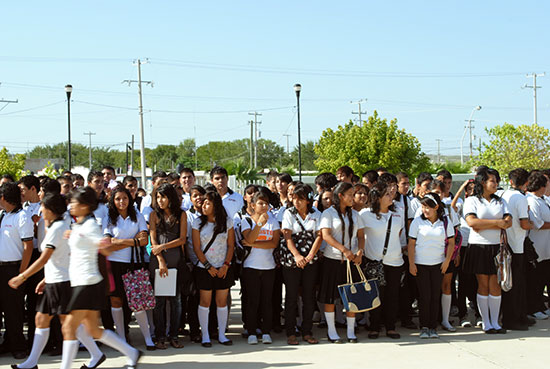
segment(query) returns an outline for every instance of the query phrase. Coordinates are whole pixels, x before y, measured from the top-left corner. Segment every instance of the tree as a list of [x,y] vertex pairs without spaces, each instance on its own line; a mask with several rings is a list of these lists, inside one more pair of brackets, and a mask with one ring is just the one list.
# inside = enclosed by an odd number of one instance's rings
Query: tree
[[[315,152],[315,141],[309,141],[301,144],[302,170],[307,171],[314,171],[318,169],[315,164],[315,160],[317,160],[318,156]],[[298,146],[290,153],[290,162],[297,171],[298,168]]]
[[485,129],[490,138],[488,144],[483,143],[483,149],[478,159],[474,162],[478,165],[482,164],[497,169],[504,178],[511,170],[521,167],[527,170],[541,169],[550,167],[550,134],[549,130],[536,124],[515,126],[511,124],[505,123],[501,126],[496,126],[490,129]]
[[4,146],[0,152],[0,175],[6,174],[10,174],[13,178],[17,180],[20,176],[24,168],[25,162],[25,155],[19,154],[10,155],[7,149]]
[[319,156],[315,163],[320,172],[335,172],[340,166],[349,165],[359,176],[367,170],[376,168],[380,166],[386,167],[390,172],[406,171],[411,177],[429,168],[429,159],[421,150],[420,144],[417,138],[398,128],[396,118],[388,124],[386,119],[380,119],[376,111],[360,126],[355,124],[351,121],[343,126],[339,126],[337,131],[330,129],[325,130],[315,148],[315,153]]
[[272,167],[278,164],[283,164],[280,160],[286,156],[284,148],[282,146],[271,140],[265,139],[259,139],[258,142],[257,165],[259,170]]

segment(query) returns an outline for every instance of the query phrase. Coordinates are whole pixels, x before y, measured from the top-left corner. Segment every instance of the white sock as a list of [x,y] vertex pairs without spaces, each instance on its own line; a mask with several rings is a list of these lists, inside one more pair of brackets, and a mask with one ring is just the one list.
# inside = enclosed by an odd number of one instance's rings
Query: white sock
[[209,316],[209,309],[208,307],[204,307],[199,305],[198,310],[198,316],[201,329],[202,337],[202,341],[203,343],[208,342],[210,342],[209,331],[208,332]]
[[483,323],[483,330],[486,331],[493,328],[490,319],[488,301],[488,296],[484,296],[479,294],[477,294],[477,301],[478,307]]
[[77,354],[78,350],[79,344],[78,340],[63,340],[62,356],[62,360],[61,364],[60,369],[71,369],[73,361]]
[[226,306],[224,307],[218,307],[217,309],[218,331],[218,339],[221,343],[224,342],[228,341],[228,339],[225,335],[228,317],[228,307]]
[[78,328],[76,332],[76,337],[85,347],[91,356],[90,361],[85,365],[89,367],[94,367],[99,361],[103,357],[103,352],[100,350],[95,341],[88,333],[85,329],[81,323]]
[[489,295],[488,297],[488,301],[490,316],[491,325],[496,329],[501,329],[501,327],[498,322],[499,318],[500,309],[501,303],[501,296],[497,296]]
[[37,365],[39,357],[40,357],[47,343],[49,336],[50,328],[36,328],[35,331],[32,348],[29,356],[26,361],[18,365],[18,368],[32,368]]
[[123,310],[122,308],[114,308],[112,307],[111,309],[113,320],[115,324],[117,333],[121,338],[125,339],[124,317]]
[[99,341],[117,350],[123,354],[128,358],[127,364],[133,366],[136,364],[139,355],[139,351],[131,346],[123,339],[114,332],[104,329],[101,337]]
[[138,312],[134,312],[134,315],[139,326],[143,336],[144,336],[145,342],[147,346],[154,346],[149,329],[148,320],[147,316],[146,311],[140,311]]
[[335,312],[324,312],[327,324],[329,338],[334,340],[340,338],[336,330],[335,323]]
[[154,322],[153,313],[153,309],[149,309],[151,310],[146,310],[147,317],[149,324],[149,329],[150,335],[154,335]]
[[452,296],[449,294],[450,295],[444,294],[441,295],[442,316],[442,325],[447,328],[451,326],[449,321],[449,317],[451,305]]
[[346,318],[347,324],[347,338],[350,339],[356,339],[355,332],[355,317],[348,317]]

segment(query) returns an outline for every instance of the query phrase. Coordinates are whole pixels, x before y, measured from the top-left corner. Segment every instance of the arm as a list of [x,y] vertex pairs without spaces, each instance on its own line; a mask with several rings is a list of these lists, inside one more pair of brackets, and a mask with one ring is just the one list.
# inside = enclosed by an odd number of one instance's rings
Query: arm
[[233,256],[235,240],[235,235],[234,230],[235,229],[231,228],[227,230],[227,252],[225,260],[223,265],[219,268],[218,275],[219,278],[225,278],[229,269]]
[[29,265],[32,254],[33,248],[33,243],[32,239],[27,241],[23,241],[23,255],[19,272],[21,273],[27,269],[28,265]]
[[355,254],[354,259],[355,264],[360,265],[362,261],[362,257],[364,253],[365,241],[364,229],[360,228],[357,232],[358,244],[358,252]]
[[417,268],[415,262],[415,253],[416,239],[410,238],[408,242],[408,246],[409,268],[411,275],[416,276],[417,274]]
[[41,270],[50,258],[55,249],[52,248],[46,248],[41,254],[39,258],[28,268],[23,272],[17,276],[10,279],[9,283],[10,287],[16,289],[22,284],[29,278],[36,273]]
[[352,252],[343,245],[334,239],[329,228],[322,228],[321,230],[322,238],[326,241],[328,245],[336,249],[342,253],[348,260],[353,261],[354,256]]
[[454,252],[455,244],[455,239],[453,235],[452,237],[448,238],[448,243],[446,257],[444,261],[441,266],[441,270],[442,274],[445,274],[451,261],[452,256]]
[[[524,230],[529,230],[533,228],[533,223],[528,219],[520,219],[520,227]],[[548,223],[549,224],[550,226],[550,223]]]
[[[247,242],[246,240],[246,236],[243,240],[243,245],[261,249],[275,249],[279,244],[281,233],[278,229],[274,231],[272,239],[267,241],[263,241]],[[253,232],[249,230],[244,230],[243,234],[248,231]]]
[[320,231],[317,231],[316,236],[316,238],[312,247],[309,253],[306,257],[306,260],[308,263],[313,260],[313,259],[319,250],[323,240],[322,236]]
[[507,216],[502,219],[480,219],[476,216],[472,214],[466,216],[466,221],[469,227],[470,227],[477,231],[481,230],[490,229],[505,229],[511,227],[511,217]]
[[470,182],[470,180],[466,180],[461,186],[455,195],[451,203],[451,207],[457,212],[458,212],[458,209],[456,205],[458,201],[459,197],[466,187]]
[[[243,237],[245,238],[242,240],[249,244],[253,244],[256,240],[261,230],[262,226],[266,224],[268,220],[268,216],[267,213],[261,214],[258,220],[252,229],[247,229],[242,231]],[[258,225],[258,223],[261,223],[262,225]]]
[[300,268],[306,267],[304,266],[307,265],[307,262],[303,256],[299,253],[293,240],[292,239],[292,230],[288,229],[283,229],[282,231],[284,239],[285,239],[287,243],[287,247],[294,257],[296,265]]

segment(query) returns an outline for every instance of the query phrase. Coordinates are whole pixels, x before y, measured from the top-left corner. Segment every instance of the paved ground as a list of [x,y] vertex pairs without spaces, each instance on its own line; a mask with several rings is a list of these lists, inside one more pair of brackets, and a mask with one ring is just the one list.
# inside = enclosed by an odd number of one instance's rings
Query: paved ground
[[[441,367],[445,369],[457,368],[464,369],[492,368],[529,369],[548,368],[548,359],[550,344],[550,321],[540,321],[527,332],[509,332],[504,335],[487,336],[479,329],[472,328],[460,329],[455,333],[440,332],[441,339],[419,340],[418,332],[397,328],[403,337],[399,340],[392,340],[382,336],[377,340],[368,340],[364,329],[357,332],[360,342],[356,344],[330,344],[326,339],[326,330],[315,328],[314,334],[321,339],[321,343],[317,345],[302,343],[298,346],[287,346],[285,334],[273,334],[274,344],[250,346],[240,336],[240,329],[237,323],[240,311],[236,293],[234,293],[234,306],[231,313],[231,325],[228,336],[235,342],[230,348],[216,343],[209,349],[203,348],[198,344],[190,343],[187,336],[184,340],[185,348],[177,350],[172,348],[164,351],[146,352],[139,367],[143,369],[170,369],[174,368],[205,369],[318,368],[432,368]],[[103,348],[108,358],[101,368],[117,368],[124,366],[125,360],[119,353],[108,348]],[[52,357],[45,355],[39,360],[39,369],[59,368],[60,357]],[[137,348],[144,350],[144,346],[139,330],[133,326],[131,334]],[[85,363],[88,357],[86,352],[79,352],[73,367],[78,368]],[[2,355],[0,359],[0,368],[7,368],[15,362],[10,356]],[[339,329],[341,336],[345,336],[345,329]]]

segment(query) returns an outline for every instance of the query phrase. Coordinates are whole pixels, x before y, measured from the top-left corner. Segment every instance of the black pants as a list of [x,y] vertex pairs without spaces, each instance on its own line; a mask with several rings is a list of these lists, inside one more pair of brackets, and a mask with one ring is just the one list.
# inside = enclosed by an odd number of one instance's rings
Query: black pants
[[199,294],[198,290],[195,294],[187,295],[189,296],[182,295],[182,324],[179,324],[183,327],[186,322],[189,326],[190,333],[192,337],[200,335],[200,327],[198,318]]
[[517,326],[526,324],[527,307],[526,300],[526,277],[525,273],[526,265],[524,254],[519,254],[513,253],[512,258],[512,288],[510,291],[502,293],[502,305],[501,309],[502,313],[502,322],[504,327]]
[[[242,275],[242,281],[246,286],[247,295],[246,318],[246,325],[249,333],[253,335],[258,326],[258,321],[261,317],[261,329],[263,334],[269,334],[272,327],[272,305],[273,287],[275,276],[275,270],[261,270],[250,268],[243,268]],[[260,309],[260,316],[258,313]]]
[[544,260],[537,264],[536,268],[528,268],[527,277],[527,311],[529,314],[533,314],[537,312],[547,310],[544,304],[543,295],[544,288],[550,280],[550,260]]
[[399,289],[401,280],[403,273],[403,266],[396,267],[384,265],[384,275],[386,282],[386,286],[379,286],[380,297],[381,301],[381,306],[375,309],[370,311],[370,331],[379,331],[383,321],[386,331],[395,330],[395,324],[397,319],[399,308]]
[[460,250],[460,254],[461,264],[458,268],[458,279],[459,283],[458,288],[458,296],[457,303],[459,318],[464,319],[468,313],[468,309],[466,299],[472,302],[474,305],[476,316],[480,317],[477,308],[477,280],[475,274],[469,273],[464,271],[462,264],[465,259],[466,253],[468,249],[467,247],[462,247]]
[[[28,347],[31,348],[33,343],[35,328],[35,321],[37,298],[38,296],[35,291],[38,284],[44,277],[44,272],[45,271],[41,270],[34,274],[29,278],[25,282],[21,288],[24,288],[25,297],[26,319],[28,327],[27,330],[27,337]],[[33,249],[33,251],[30,262],[29,261],[29,266],[33,264],[39,257],[40,253],[37,249]]]
[[432,265],[421,265],[417,264],[417,275],[416,277],[418,286],[419,296],[418,300],[419,304],[419,310],[420,326],[429,328],[430,329],[436,329],[440,303],[441,289],[441,285],[443,276],[440,269],[442,264]]
[[410,274],[409,269],[409,265],[408,256],[404,255],[404,259],[405,263],[403,267],[404,269],[404,274],[402,282],[400,285],[399,298],[399,312],[400,320],[402,325],[407,323],[411,321],[411,316],[413,312],[412,305],[413,302],[418,295],[418,291],[416,282],[415,277]]
[[283,267],[282,270],[286,291],[285,298],[285,325],[287,337],[295,335],[296,323],[296,318],[298,307],[297,303],[299,292],[301,291],[303,306],[303,319],[301,328],[302,336],[312,335],[313,320],[312,320],[316,305],[315,296],[315,288],[318,276],[319,266],[317,262],[313,264],[308,264],[304,269],[296,268]]
[[283,294],[282,290],[283,282],[283,275],[281,266],[275,269],[275,274],[274,278],[272,300],[272,327],[281,327],[281,314],[283,311]]
[[25,338],[23,333],[24,315],[24,288],[14,289],[8,286],[8,281],[19,274],[20,262],[13,264],[0,266],[0,302],[4,315],[4,320],[6,331],[4,339],[4,345],[7,341],[7,349],[13,353],[20,351],[26,351],[27,347]]

